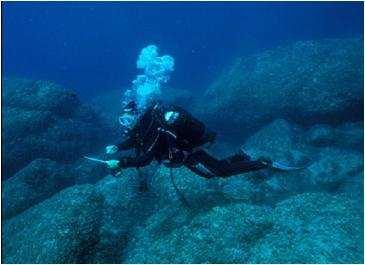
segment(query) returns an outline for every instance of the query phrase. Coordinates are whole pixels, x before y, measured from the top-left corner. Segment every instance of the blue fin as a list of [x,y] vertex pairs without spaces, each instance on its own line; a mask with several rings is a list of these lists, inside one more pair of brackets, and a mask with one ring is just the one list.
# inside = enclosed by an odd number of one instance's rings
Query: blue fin
[[303,169],[305,167],[299,167],[289,166],[284,164],[280,162],[273,162],[272,164],[272,168],[284,171],[288,171],[297,170]]

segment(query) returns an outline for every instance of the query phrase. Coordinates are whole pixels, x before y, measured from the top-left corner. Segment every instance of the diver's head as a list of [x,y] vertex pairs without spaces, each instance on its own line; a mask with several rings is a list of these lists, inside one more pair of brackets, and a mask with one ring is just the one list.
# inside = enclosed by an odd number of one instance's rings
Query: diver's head
[[123,111],[125,113],[137,112],[137,106],[136,102],[132,100],[133,101],[131,101],[124,106]]
[[122,113],[119,117],[119,123],[120,123],[122,127],[123,133],[127,133],[134,127],[137,122],[138,118],[138,114],[137,105],[134,101],[131,101],[125,105],[123,109]]

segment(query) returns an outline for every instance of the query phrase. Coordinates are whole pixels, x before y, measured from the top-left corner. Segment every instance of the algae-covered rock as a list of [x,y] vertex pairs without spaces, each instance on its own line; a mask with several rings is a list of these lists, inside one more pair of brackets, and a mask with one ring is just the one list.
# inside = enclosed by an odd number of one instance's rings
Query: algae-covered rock
[[253,130],[275,118],[282,117],[293,120],[302,124],[311,124],[325,122],[337,124],[343,121],[354,120],[362,120],[363,116],[363,48],[361,39],[330,39],[315,41],[302,41],[254,55],[247,58],[238,58],[207,90],[199,107],[204,103],[204,108],[199,108],[214,126],[225,132],[225,128],[230,128],[237,133],[241,133]]
[[308,159],[308,150],[301,144],[301,140],[303,132],[301,128],[282,119],[277,119],[263,127],[258,131],[249,137],[248,137],[243,146],[243,149],[254,158],[264,157],[268,157],[274,160],[289,163],[300,164],[306,162]]
[[216,204],[224,199],[220,192],[218,183],[216,179],[207,179],[197,175],[184,167],[172,169],[162,166],[157,169],[157,171],[150,180],[150,192],[156,195],[160,204],[164,206],[168,204],[180,204],[187,205],[190,207],[205,207]]
[[89,185],[75,186],[64,190],[39,204],[8,220],[2,223],[2,263],[83,263],[89,254],[93,252],[93,247],[97,243],[101,214],[101,208],[103,201],[102,197],[96,193],[93,186]]
[[124,254],[123,262],[128,263],[246,263],[249,256],[249,248],[251,244],[266,234],[270,230],[272,225],[270,216],[268,210],[264,208],[245,204],[233,204],[231,205],[222,206],[211,208],[210,210],[193,215],[176,207],[167,208],[162,210],[148,219],[145,225],[140,227],[129,242],[128,246]]
[[[267,157],[272,159],[289,165],[302,166],[303,169],[290,172],[286,172],[271,170],[265,170],[243,175],[252,179],[263,180],[257,187],[262,195],[255,198],[269,202],[300,192],[318,190],[334,192],[341,190],[346,190],[345,186],[354,183],[359,183],[358,179],[361,178],[363,166],[363,154],[350,148],[352,141],[348,139],[357,134],[349,133],[347,137],[330,136],[333,135],[345,134],[342,129],[335,129],[329,126],[319,125],[313,126],[307,133],[299,127],[282,120],[275,120],[252,135],[247,139],[244,145],[244,149],[255,158],[262,157]],[[344,124],[338,127],[341,128],[346,126]],[[308,146],[308,142],[313,143]],[[236,186],[235,190],[240,190]],[[337,141],[338,145],[333,144]]]
[[129,229],[135,224],[138,217],[142,218],[143,214],[147,213],[149,210],[141,206],[141,196],[138,192],[138,175],[130,171],[129,174],[124,177],[117,178],[109,175],[95,184],[95,189],[97,193],[104,197],[104,201],[101,212],[102,213],[100,230],[99,231],[99,239],[94,248],[94,253],[88,262],[95,263],[121,263],[120,256],[121,251],[125,247],[128,236]]
[[2,97],[4,106],[4,111],[2,116],[4,123],[3,133],[4,133],[3,163],[2,167],[3,171],[3,178],[7,179],[30,162],[38,158],[48,158],[63,163],[67,163],[74,162],[83,155],[97,151],[105,143],[105,139],[109,139],[110,135],[110,127],[89,107],[80,103],[76,95],[73,91],[65,89],[51,82],[43,81],[34,81],[22,79],[6,78],[3,82],[3,93]]
[[344,148],[354,149],[360,152],[363,152],[364,138],[364,127],[363,120],[362,122],[352,123],[350,122],[344,123],[336,127],[335,135],[336,141],[335,140],[335,144],[336,146],[338,142],[338,146]]
[[45,81],[37,80],[39,81],[11,78],[5,78],[3,82],[3,104],[6,106],[14,107],[31,110],[48,111],[64,117],[70,117],[80,104],[80,102],[75,92],[63,88],[57,84],[49,81]]
[[62,189],[72,185],[74,181],[73,177],[67,169],[66,167],[48,159],[38,159],[33,161],[28,165],[17,173],[10,179],[3,181],[2,186],[2,218],[7,219],[13,217],[13,216],[46,199]]
[[339,189],[343,186],[354,181],[357,178],[362,178],[364,164],[363,163],[363,154],[361,153],[342,149],[332,148],[322,148],[318,150],[318,154],[314,158],[313,163],[307,167],[305,178],[307,185],[311,185],[315,187],[325,189],[323,190],[335,191]]
[[363,150],[364,137],[363,122],[349,122],[338,125],[340,126],[333,127],[327,124],[318,124],[311,127],[306,133],[306,142],[310,145],[317,147],[326,147],[335,146],[340,148],[353,149],[359,151]]
[[123,262],[130,263],[294,263],[360,263],[363,258],[363,236],[362,206],[346,196],[330,195],[323,193],[305,193],[285,200],[279,203],[274,209],[241,203],[217,206],[203,211],[193,212],[175,205],[164,208],[149,218],[146,223],[136,228],[133,233],[123,254]]
[[333,145],[333,144],[335,140],[335,133],[333,128],[329,125],[323,124],[324,125],[318,124],[313,126],[308,130],[307,135],[307,140],[311,145],[319,147]]
[[[28,110],[21,109],[16,107],[4,107],[3,110],[4,124],[4,128],[3,133],[7,140],[4,144],[10,144],[10,143],[19,141],[23,138],[30,134],[40,132],[45,129],[54,122],[55,118],[50,111]],[[11,116],[11,119],[7,118]]]
[[[247,139],[243,147],[253,158],[266,157],[289,165],[300,166],[301,170],[286,172],[267,169],[242,175],[245,179],[254,180],[255,186],[250,182],[240,180],[244,186],[235,185],[228,180],[224,190],[227,197],[239,197],[239,192],[245,195],[244,197],[271,204],[298,193],[309,191],[345,192],[350,193],[357,189],[356,194],[360,193],[360,187],[363,165],[363,154],[357,151],[358,148],[352,149],[353,143],[361,141],[359,134],[360,129],[352,124],[340,125],[335,129],[330,126],[318,125],[312,127],[307,133],[299,127],[284,120],[275,120],[252,135]],[[353,129],[345,132],[342,127]],[[350,140],[353,136],[357,139]]]
[[252,248],[248,263],[359,263],[363,262],[363,213],[356,205],[353,201],[349,200],[345,197],[337,196],[332,196],[321,193],[306,193],[284,201],[277,205],[273,215],[274,224],[272,230],[267,232],[264,236],[255,242]]
[[102,179],[106,176],[112,172],[103,164],[99,163],[97,163],[83,158],[77,161],[78,162],[73,163],[70,169],[75,179],[75,184],[81,185],[82,184],[94,184]]

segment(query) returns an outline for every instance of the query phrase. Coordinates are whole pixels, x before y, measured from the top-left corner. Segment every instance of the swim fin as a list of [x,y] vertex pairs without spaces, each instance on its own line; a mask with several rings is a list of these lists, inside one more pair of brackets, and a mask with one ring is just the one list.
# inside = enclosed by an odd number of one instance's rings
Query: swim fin
[[290,171],[304,169],[304,167],[299,167],[289,166],[284,164],[280,162],[276,162],[274,161],[271,166],[274,170],[275,169],[283,171]]

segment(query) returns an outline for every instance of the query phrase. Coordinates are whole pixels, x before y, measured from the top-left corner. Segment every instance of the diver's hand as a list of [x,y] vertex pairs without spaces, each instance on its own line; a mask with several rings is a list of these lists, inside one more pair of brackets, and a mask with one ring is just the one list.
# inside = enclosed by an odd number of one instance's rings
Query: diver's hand
[[119,161],[117,160],[107,160],[106,163],[108,168],[114,170],[119,168]]
[[106,153],[109,154],[116,154],[114,153],[118,152],[118,146],[114,145],[108,145],[110,146],[106,146]]

